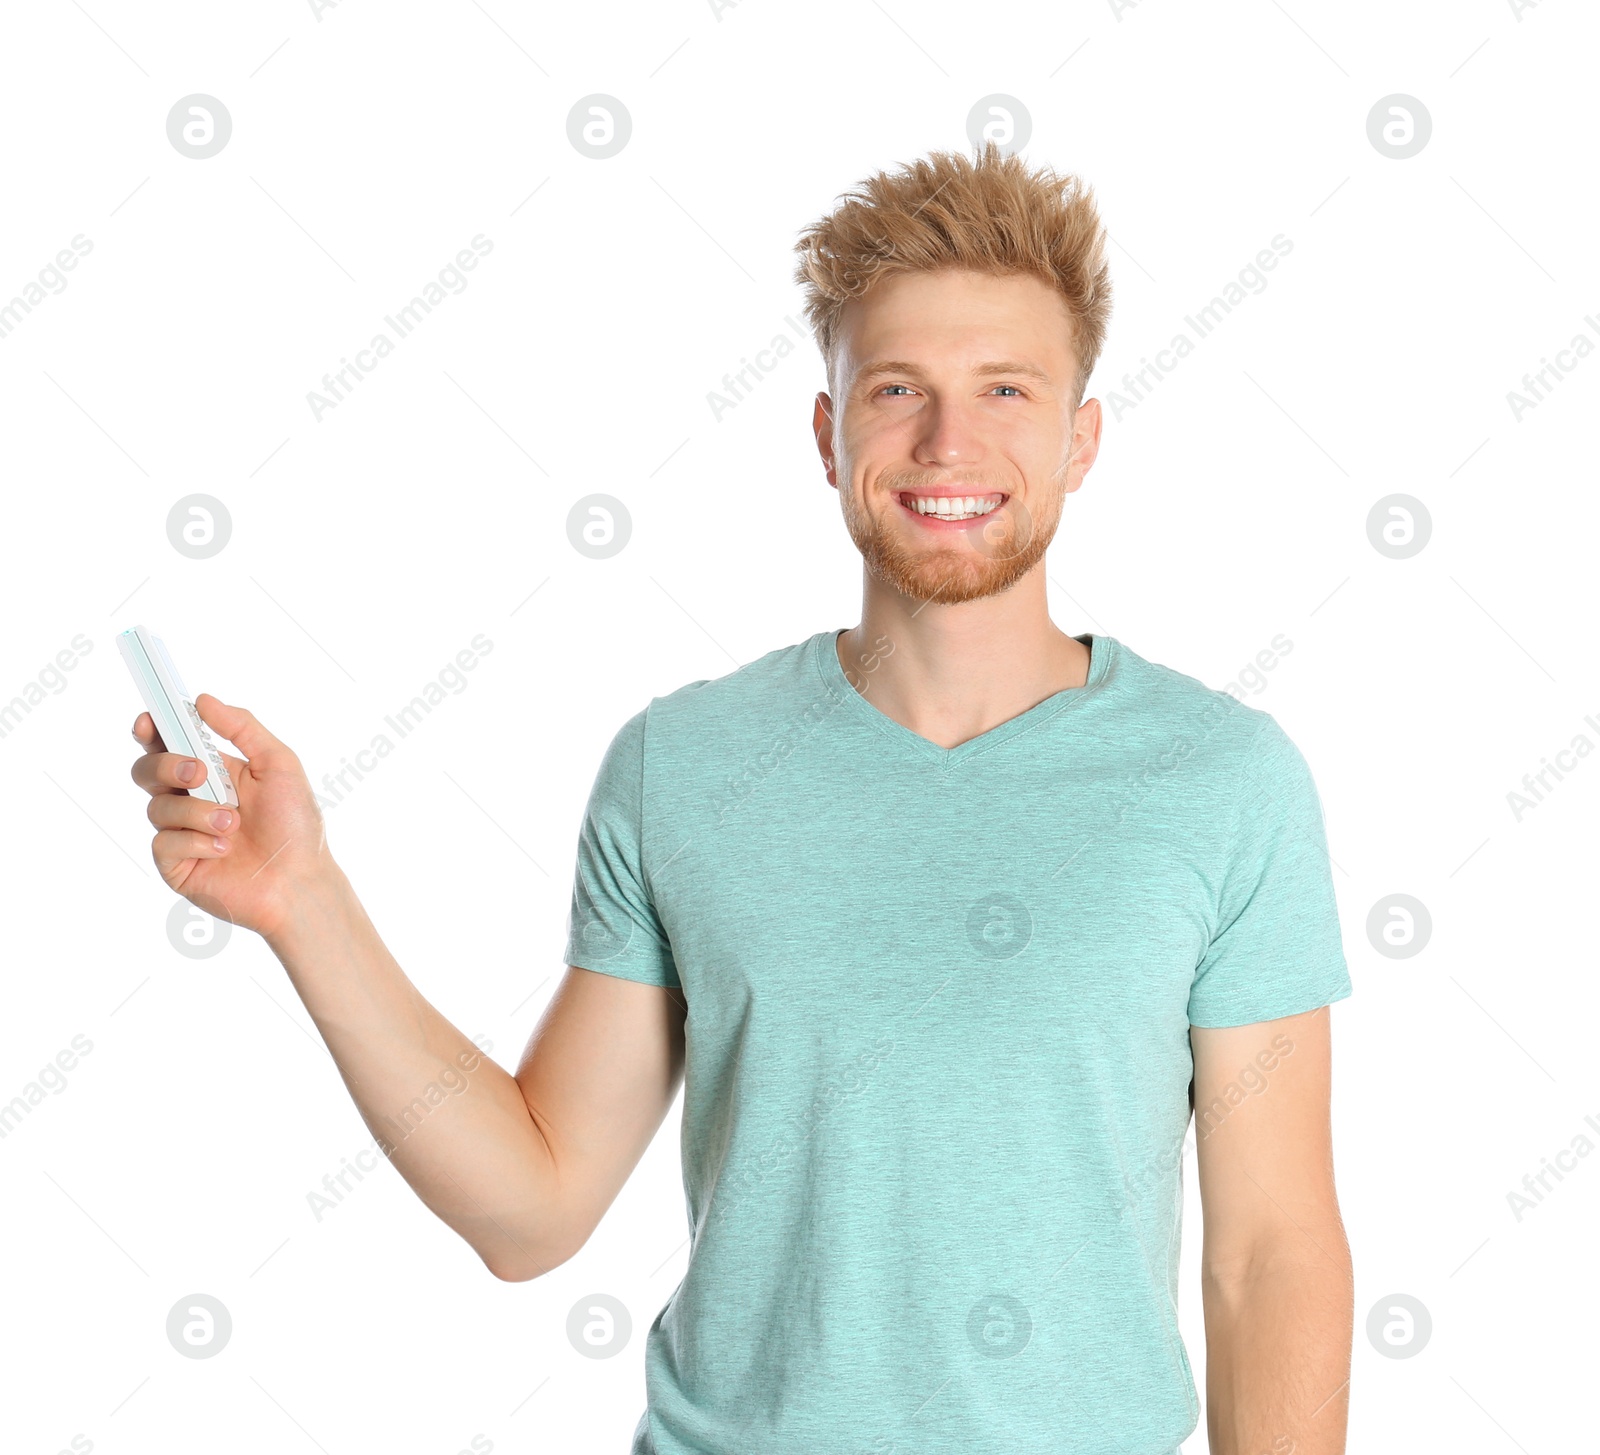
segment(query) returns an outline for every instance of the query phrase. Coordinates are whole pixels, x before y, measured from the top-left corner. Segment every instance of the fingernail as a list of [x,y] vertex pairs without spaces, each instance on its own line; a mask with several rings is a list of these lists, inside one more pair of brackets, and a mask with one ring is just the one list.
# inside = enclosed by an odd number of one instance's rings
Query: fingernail
[[193,781],[198,773],[198,763],[194,760],[187,760],[177,768],[177,775],[180,781],[187,783]]
[[219,851],[225,851],[228,846],[226,839],[218,837],[214,837],[213,842],[214,848]]
[[227,829],[232,821],[232,815],[226,810],[218,810],[212,814],[210,819],[215,829]]

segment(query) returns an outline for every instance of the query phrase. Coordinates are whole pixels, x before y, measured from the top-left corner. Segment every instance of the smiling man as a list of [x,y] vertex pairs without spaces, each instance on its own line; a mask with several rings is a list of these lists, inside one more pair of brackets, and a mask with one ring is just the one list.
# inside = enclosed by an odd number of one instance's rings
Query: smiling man
[[[989,149],[973,161],[941,154],[869,181],[801,236],[799,278],[830,382],[813,410],[818,450],[865,568],[862,619],[650,703],[615,739],[595,787],[580,849],[569,963],[681,992],[689,1015],[683,1149],[693,1246],[688,1272],[647,1337],[648,1405],[635,1453],[1097,1451],[1169,1455],[1198,1423],[1198,1403],[1176,1315],[1183,1140],[1196,1105],[1213,1455],[1342,1451],[1351,1327],[1351,1272],[1330,1170],[1328,1004],[1349,994],[1318,801],[1304,761],[1273,719],[1100,635],[1066,635],[1048,617],[1043,560],[1067,501],[1096,460],[1100,402],[1082,399],[1110,311],[1103,233],[1086,188]],[[740,784],[734,812],[709,813],[727,780]]]
[[1329,1003],[1350,995],[1318,797],[1304,759],[1272,717],[1099,633],[1063,633],[1047,613],[1044,553],[1100,446],[1101,405],[1084,397],[1110,311],[1103,231],[1087,188],[987,147],[971,159],[943,152],[866,182],[800,237],[799,281],[828,372],[813,418],[822,465],[865,566],[862,618],[648,702],[611,739],[580,834],[564,977],[512,1078],[423,1000],[388,953],[328,850],[299,761],[246,711],[201,695],[204,719],[251,756],[231,761],[242,803],[216,830],[141,716],[157,865],[174,888],[264,933],[320,1028],[363,1115],[375,1127],[454,1059],[471,1082],[386,1153],[420,1195],[504,1280],[534,1279],[582,1249],[683,1089],[681,1149],[690,1241],[687,1271],[645,1336],[647,1407],[633,1435],[633,1455],[1174,1455],[1201,1413],[1177,1314],[1183,1146],[1193,1116],[1202,1207],[1207,1416],[1212,1455],[1336,1455],[1344,1449],[1353,1283],[1331,1170]]

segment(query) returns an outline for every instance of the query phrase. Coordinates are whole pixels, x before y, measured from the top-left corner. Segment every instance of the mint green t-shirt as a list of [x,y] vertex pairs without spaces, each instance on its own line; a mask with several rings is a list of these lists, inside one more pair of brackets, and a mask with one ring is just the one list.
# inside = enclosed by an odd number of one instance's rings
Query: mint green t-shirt
[[579,841],[566,962],[590,970],[681,990],[688,1006],[681,1148],[691,1251],[686,1275],[649,1327],[645,1349],[647,1400],[631,1455],[1172,1455],[1198,1424],[1199,1404],[1176,1313],[1182,1148],[1191,1114],[1191,1028],[1247,1024],[1311,1010],[1350,995],[1317,793],[1303,758],[1272,716],[1094,634],[1088,680],[949,750],[922,738],[872,705],[870,684],[891,643],[846,675],[831,630],[653,700],[615,734],[596,777]]

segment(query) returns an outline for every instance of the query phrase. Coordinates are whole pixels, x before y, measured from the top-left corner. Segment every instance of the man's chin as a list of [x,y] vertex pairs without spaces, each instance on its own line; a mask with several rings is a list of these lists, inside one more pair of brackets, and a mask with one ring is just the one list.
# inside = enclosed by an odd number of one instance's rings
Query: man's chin
[[1035,563],[1028,552],[1023,557],[997,559],[956,552],[906,553],[892,549],[863,552],[868,570],[883,584],[915,602],[953,605],[982,599],[1002,593],[1017,583]]

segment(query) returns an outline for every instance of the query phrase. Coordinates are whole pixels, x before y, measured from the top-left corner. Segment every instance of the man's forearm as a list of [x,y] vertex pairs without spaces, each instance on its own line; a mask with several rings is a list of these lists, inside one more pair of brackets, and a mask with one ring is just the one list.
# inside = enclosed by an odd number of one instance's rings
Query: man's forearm
[[364,1120],[395,1167],[429,1207],[468,1242],[496,1275],[526,1277],[554,1266],[569,1255],[562,1240],[550,1151],[513,1077],[486,1056],[420,994],[388,951],[345,876],[337,871],[303,891],[292,926],[268,941],[320,1031]]
[[1212,1455],[1345,1455],[1353,1308],[1353,1285],[1349,1249],[1338,1220],[1307,1231],[1297,1229],[1250,1260],[1248,1268],[1229,1272],[1206,1269],[1202,1277],[1207,1353],[1207,1427]]

